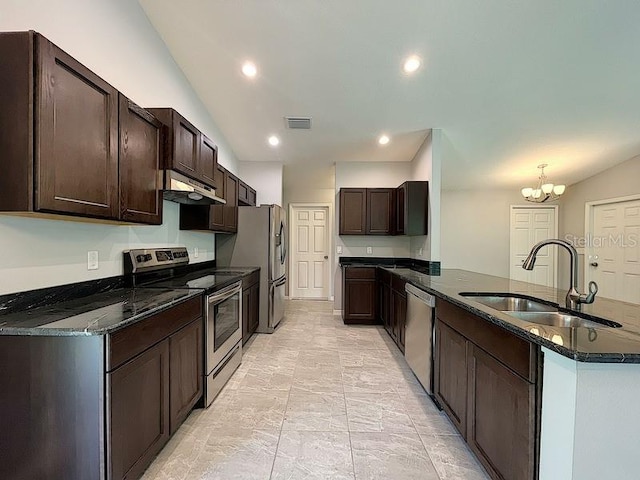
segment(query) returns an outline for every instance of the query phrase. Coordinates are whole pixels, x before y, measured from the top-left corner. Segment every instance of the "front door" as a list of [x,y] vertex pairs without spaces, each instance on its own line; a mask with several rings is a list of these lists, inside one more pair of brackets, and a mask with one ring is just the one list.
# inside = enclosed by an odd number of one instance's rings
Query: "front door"
[[552,287],[556,287],[556,266],[557,246],[547,246],[542,248],[537,256],[535,267],[532,271],[523,270],[522,266],[532,247],[540,241],[552,238],[557,238],[556,207],[528,207],[512,206],[511,210],[510,233],[510,278],[513,279]]
[[588,237],[589,243],[586,270],[586,279],[595,281],[599,287],[598,296],[634,303],[640,303],[640,200],[626,201],[592,206],[591,219],[592,230]]
[[326,299],[329,295],[329,259],[328,207],[294,207],[292,216],[291,267],[291,273],[290,296],[294,298],[305,298]]

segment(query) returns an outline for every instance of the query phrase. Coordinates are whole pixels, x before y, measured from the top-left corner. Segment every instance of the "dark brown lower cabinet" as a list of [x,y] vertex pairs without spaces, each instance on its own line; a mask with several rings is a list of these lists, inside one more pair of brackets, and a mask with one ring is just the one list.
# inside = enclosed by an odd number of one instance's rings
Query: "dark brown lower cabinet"
[[170,433],[173,434],[188,415],[203,393],[203,349],[196,346],[203,344],[203,326],[201,321],[197,320],[169,337],[170,351]]
[[379,304],[378,308],[380,321],[383,325],[386,331],[392,336],[391,317],[390,309],[391,301],[390,273],[383,269],[378,269],[378,300]]
[[345,324],[373,324],[377,323],[377,292],[376,271],[376,267],[352,267],[348,266],[343,268],[343,319]]
[[243,346],[248,341],[251,336],[257,329],[259,321],[259,286],[260,270],[252,273],[243,279],[242,317],[242,330]]
[[108,359],[106,380],[107,442],[107,467],[110,479],[139,478],[203,394],[203,348],[202,297],[197,297],[111,334],[107,338]]
[[170,420],[169,401],[170,397],[169,340],[164,340],[107,375],[107,386],[109,394],[110,411],[110,479],[139,478],[170,437]]
[[435,395],[442,407],[493,479],[518,479],[532,480],[537,478],[539,459],[539,424],[541,400],[540,347],[447,302],[438,299],[436,308]]
[[444,410],[460,433],[464,436],[466,435],[467,403],[467,342],[465,338],[442,322],[436,322],[436,350],[437,354],[435,360],[435,394]]
[[470,365],[469,388],[469,420],[467,440],[470,447],[485,466],[499,478],[512,479],[534,479],[535,451],[535,401],[536,387],[516,374],[478,347],[470,344],[469,353]]

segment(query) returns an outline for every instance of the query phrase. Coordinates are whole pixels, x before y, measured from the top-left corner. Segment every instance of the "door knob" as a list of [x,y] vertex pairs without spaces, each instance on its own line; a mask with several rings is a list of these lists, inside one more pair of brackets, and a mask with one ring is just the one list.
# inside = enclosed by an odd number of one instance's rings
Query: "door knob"
[[592,262],[589,264],[593,267],[598,267],[598,262]]
[[328,259],[328,255],[326,255],[325,254],[324,259]]

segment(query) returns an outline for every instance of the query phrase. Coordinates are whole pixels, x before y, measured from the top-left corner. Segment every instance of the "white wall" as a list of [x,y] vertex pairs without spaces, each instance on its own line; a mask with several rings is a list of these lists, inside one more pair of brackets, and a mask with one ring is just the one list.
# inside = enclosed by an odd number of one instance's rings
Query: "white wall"
[[[151,25],[137,1],[131,0],[67,0],[60,2],[41,0],[4,0],[0,9],[0,31],[36,30],[94,71],[141,106],[171,106],[180,112],[219,145],[219,162],[233,172],[237,172],[236,158],[232,150]],[[214,234],[179,232],[178,227],[178,205],[165,202],[165,221],[162,227],[126,227],[33,219],[0,217],[0,246],[3,252],[12,252],[0,261],[0,293],[5,293],[121,274],[121,251],[131,246],[185,245],[192,251],[196,247],[207,252],[197,260],[213,259]],[[90,272],[86,271],[86,258],[88,250],[99,250],[100,270]]]
[[238,174],[241,179],[257,191],[257,204],[276,204],[283,207],[283,164],[279,162],[238,162]]
[[428,212],[428,235],[410,237],[410,252],[412,258],[438,261],[441,257],[441,248],[440,244],[441,238],[441,176],[442,154],[442,129],[433,129],[423,143],[411,162],[411,179],[417,181],[429,181]]
[[508,278],[510,273],[509,265],[510,205],[524,203],[519,191],[486,189],[486,190],[443,191],[441,199],[441,216],[442,238],[441,256],[442,268],[456,268]]
[[[179,231],[179,207],[177,203],[164,201],[163,226],[126,226],[6,216],[0,216],[0,251],[7,253],[0,262],[0,294],[4,294],[33,289],[119,275],[123,273],[122,251],[131,248],[173,246],[187,246],[192,262],[211,260],[215,257],[215,234],[209,233]],[[87,253],[91,249],[99,252],[99,270],[87,271]],[[195,248],[199,250],[199,258],[194,258]]]

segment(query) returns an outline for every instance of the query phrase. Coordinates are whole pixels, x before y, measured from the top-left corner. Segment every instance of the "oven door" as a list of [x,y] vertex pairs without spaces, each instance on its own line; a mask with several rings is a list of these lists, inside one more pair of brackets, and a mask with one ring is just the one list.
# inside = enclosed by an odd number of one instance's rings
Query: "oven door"
[[206,321],[207,325],[206,342],[206,357],[207,375],[211,373],[216,367],[242,338],[241,320],[242,316],[242,282],[237,282],[232,285],[212,294],[207,297]]

